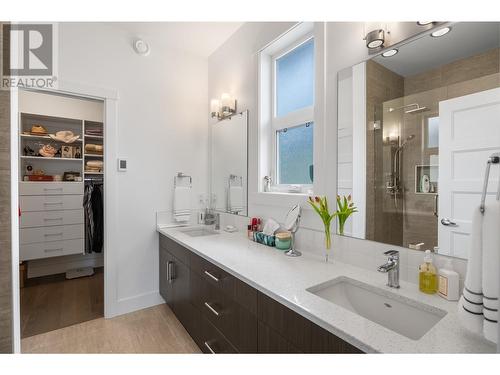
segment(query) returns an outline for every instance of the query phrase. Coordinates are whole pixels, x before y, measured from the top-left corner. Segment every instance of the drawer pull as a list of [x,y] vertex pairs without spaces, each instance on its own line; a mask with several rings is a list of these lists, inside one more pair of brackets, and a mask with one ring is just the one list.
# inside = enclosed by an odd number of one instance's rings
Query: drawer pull
[[61,187],[57,187],[59,188],[45,188],[42,190],[47,191],[56,191],[61,190],[62,192],[63,188]]
[[44,205],[61,205],[64,203],[62,202],[45,202]]
[[218,316],[221,314],[213,308],[208,302],[205,302],[204,304],[214,315]]
[[63,248],[53,248],[51,249],[44,249],[44,252],[48,253],[50,252],[63,251]]
[[219,278],[218,278],[209,272],[205,270],[204,273],[204,274],[208,276],[213,280],[216,282],[219,282]]
[[167,281],[171,284],[172,284],[175,278],[175,273],[174,262],[170,261],[168,262],[167,263]]
[[62,236],[63,234],[63,232],[59,232],[61,233],[48,233],[44,234],[45,237],[54,236]]
[[61,217],[57,217],[59,218],[45,218],[42,220],[47,221],[52,221],[63,220],[63,218]]
[[215,352],[210,346],[206,340],[204,343],[204,344],[207,349],[208,349],[211,354],[216,354]]

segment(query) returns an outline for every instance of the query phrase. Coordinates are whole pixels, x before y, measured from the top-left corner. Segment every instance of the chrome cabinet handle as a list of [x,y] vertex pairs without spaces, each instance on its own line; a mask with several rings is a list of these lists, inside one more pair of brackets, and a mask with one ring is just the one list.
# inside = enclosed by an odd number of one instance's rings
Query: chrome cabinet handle
[[220,316],[220,313],[213,308],[208,302],[205,302],[204,304],[214,315],[219,316]]
[[452,220],[448,218],[445,218],[441,219],[441,224],[447,226],[456,227],[458,226],[457,223],[452,221]]
[[51,249],[44,249],[44,252],[48,253],[49,252],[63,251],[63,248],[53,248]]
[[167,279],[169,283],[173,283],[173,282],[175,278],[175,273],[174,262],[169,261],[168,263],[167,261]]
[[205,347],[209,350],[211,354],[216,354],[215,352],[210,346],[206,340],[204,343]]
[[218,278],[206,270],[205,269],[204,274],[208,276],[213,280],[216,282],[219,282],[219,278]]

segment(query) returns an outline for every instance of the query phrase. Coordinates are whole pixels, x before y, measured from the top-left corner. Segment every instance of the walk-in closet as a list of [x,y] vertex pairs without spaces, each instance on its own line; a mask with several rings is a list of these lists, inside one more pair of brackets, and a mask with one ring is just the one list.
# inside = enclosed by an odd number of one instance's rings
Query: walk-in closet
[[21,337],[24,338],[101,317],[104,313],[104,145],[103,101],[36,91],[19,90],[19,212]]

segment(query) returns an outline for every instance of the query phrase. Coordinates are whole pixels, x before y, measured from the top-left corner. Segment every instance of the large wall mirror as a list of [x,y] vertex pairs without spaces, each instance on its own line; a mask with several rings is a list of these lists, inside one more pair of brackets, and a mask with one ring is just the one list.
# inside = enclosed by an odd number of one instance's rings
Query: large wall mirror
[[210,185],[211,207],[220,212],[225,212],[238,215],[247,216],[247,168],[247,155],[248,111],[244,111],[210,125],[211,151],[211,166]]
[[[431,35],[432,30],[390,51],[341,72],[338,77],[338,194],[351,195],[358,210],[347,222],[344,235],[421,250],[434,249],[439,253],[466,259],[470,239],[471,223],[474,210],[479,209],[486,165],[489,155],[500,151],[500,23],[450,23],[448,28]],[[498,168],[491,168],[486,202],[495,199],[499,181]]]

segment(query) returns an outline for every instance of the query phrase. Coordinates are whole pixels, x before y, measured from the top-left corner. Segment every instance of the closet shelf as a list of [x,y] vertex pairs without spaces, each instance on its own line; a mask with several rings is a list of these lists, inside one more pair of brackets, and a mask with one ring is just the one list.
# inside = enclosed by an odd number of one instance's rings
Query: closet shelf
[[98,175],[102,175],[105,173],[103,172],[98,172],[84,171],[84,174],[89,174]]
[[85,153],[84,156],[86,157],[90,157],[103,158],[103,155],[101,154],[95,154],[89,153]]
[[82,161],[82,158],[69,158],[55,157],[51,157],[33,156],[20,156],[21,159],[32,160],[41,160],[68,161]]
[[94,135],[90,135],[86,134],[84,136],[85,138],[94,139],[98,139],[102,140],[103,138],[103,136]]
[[81,143],[82,141],[82,139],[80,138],[71,143],[67,143],[59,140],[53,139],[50,136],[46,135],[38,135],[24,134],[20,134],[20,137],[24,139],[29,139],[36,140],[40,139],[54,141],[54,142],[63,143],[69,145],[70,145],[73,143]]

